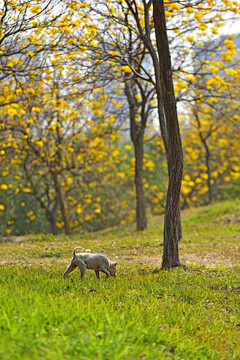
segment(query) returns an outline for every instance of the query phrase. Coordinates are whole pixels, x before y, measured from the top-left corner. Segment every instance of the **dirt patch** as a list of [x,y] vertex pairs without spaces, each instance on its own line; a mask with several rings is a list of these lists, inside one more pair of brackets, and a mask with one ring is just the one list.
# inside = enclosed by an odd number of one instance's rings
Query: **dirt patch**
[[[214,256],[210,254],[206,255],[185,254],[179,257],[182,265],[187,265],[194,264],[203,265],[208,267],[221,266],[240,266],[240,260],[235,258],[229,258],[222,255]],[[120,263],[122,259],[122,261],[141,265],[144,266],[160,268],[162,260],[162,256],[160,253],[159,256],[144,256],[124,257],[120,257]]]
[[25,236],[12,236],[10,237],[4,237],[0,238],[0,243],[5,243],[9,242],[14,243],[20,243],[26,241],[28,238]]
[[[64,241],[54,241],[38,242],[33,241],[33,237],[23,237],[10,237],[1,239],[0,266],[58,266],[61,268],[68,265],[72,255],[72,250],[76,245],[76,240]],[[228,238],[218,241],[209,237],[209,241],[203,243],[180,241],[179,248],[180,260],[183,265],[195,264],[210,267],[225,265],[226,266],[240,266],[240,248],[238,236],[234,235],[234,238]],[[125,265],[128,269],[132,265],[136,265],[154,268],[161,268],[163,246],[162,248],[161,243],[152,243],[148,245],[140,244],[136,246],[123,246],[122,241],[115,241],[109,245],[101,244],[98,238],[85,241],[84,246],[86,249],[90,248],[92,252],[103,252],[113,261],[119,261],[119,266],[123,268]],[[100,250],[104,248],[104,252]]]
[[235,224],[240,224],[240,215],[230,215],[232,216],[228,216],[223,218],[223,222],[226,224],[237,223]]

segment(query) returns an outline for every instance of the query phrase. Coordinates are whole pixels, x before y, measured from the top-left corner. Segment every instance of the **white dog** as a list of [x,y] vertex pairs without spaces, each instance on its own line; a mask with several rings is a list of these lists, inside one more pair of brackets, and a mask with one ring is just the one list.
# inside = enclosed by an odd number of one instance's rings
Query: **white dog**
[[111,276],[116,277],[117,273],[117,267],[116,269],[117,262],[111,262],[106,256],[101,254],[83,253],[76,254],[76,250],[79,249],[85,250],[84,248],[80,247],[76,247],[73,251],[73,257],[70,264],[67,269],[64,273],[64,278],[66,277],[78,266],[79,269],[81,273],[81,279],[85,279],[85,273],[86,269],[93,269],[95,272],[97,278],[100,279],[99,271],[100,273],[100,271],[104,273],[105,273],[107,278],[111,275]]

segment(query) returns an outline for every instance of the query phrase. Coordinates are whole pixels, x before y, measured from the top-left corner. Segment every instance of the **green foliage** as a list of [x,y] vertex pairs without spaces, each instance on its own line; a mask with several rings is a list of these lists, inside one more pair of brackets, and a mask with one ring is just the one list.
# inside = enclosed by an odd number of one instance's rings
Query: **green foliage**
[[239,178],[230,183],[219,186],[219,197],[218,195],[219,200],[224,200],[231,199],[233,200],[240,197],[240,180]]

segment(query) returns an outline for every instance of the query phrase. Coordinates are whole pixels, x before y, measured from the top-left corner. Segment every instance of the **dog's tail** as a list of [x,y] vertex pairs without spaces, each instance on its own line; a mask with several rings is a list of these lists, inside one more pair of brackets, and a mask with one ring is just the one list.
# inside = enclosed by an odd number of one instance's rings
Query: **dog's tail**
[[75,249],[74,247],[73,254],[73,259],[74,259],[76,255],[76,251],[77,249],[81,249],[85,251],[87,251],[82,247],[76,247]]

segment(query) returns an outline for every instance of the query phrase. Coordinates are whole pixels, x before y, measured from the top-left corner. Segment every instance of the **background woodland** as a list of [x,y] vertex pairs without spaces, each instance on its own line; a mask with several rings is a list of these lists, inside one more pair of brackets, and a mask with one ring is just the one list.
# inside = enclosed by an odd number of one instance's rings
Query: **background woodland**
[[[94,1],[19,1],[3,0],[0,11],[0,235],[23,235],[29,233],[74,233],[99,230],[119,225],[128,225],[136,222],[139,230],[146,228],[148,216],[163,214],[167,195],[168,171],[164,142],[164,135],[159,118],[154,65],[156,49],[151,2],[120,0]],[[240,193],[240,153],[239,138],[240,130],[239,97],[240,80],[239,53],[240,37],[227,25],[239,19],[240,5],[235,1],[194,0],[190,3],[184,1],[164,3],[172,62],[173,77],[179,117],[184,159],[184,169],[181,193],[181,208],[197,207],[213,201],[239,197]]]

